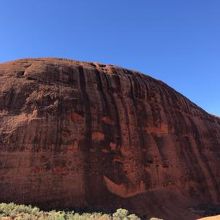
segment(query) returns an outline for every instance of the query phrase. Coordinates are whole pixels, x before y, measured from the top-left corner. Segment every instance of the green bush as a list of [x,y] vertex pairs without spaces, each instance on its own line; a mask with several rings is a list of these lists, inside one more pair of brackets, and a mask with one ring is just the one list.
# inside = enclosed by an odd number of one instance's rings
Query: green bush
[[0,219],[2,219],[2,217],[9,217],[14,220],[89,220],[87,219],[94,220],[140,220],[140,218],[134,214],[129,214],[128,210],[124,209],[117,209],[115,213],[111,214],[97,213],[99,212],[89,213],[81,213],[83,214],[76,213],[72,211],[71,212],[57,211],[53,210],[48,212],[42,211],[39,208],[30,206],[31,205],[25,206],[27,205],[17,205],[13,203],[5,204],[7,203],[0,203]]

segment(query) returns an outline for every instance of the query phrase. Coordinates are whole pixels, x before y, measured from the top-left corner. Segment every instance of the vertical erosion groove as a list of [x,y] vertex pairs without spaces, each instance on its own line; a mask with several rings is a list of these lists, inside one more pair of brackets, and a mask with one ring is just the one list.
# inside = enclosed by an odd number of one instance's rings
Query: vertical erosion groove
[[81,142],[80,145],[80,150],[82,151],[84,158],[84,175],[85,191],[85,196],[87,205],[90,205],[92,187],[91,186],[91,180],[92,182],[91,175],[91,166],[90,149],[92,146],[91,138],[92,128],[92,121],[89,97],[86,90],[86,79],[84,71],[82,66],[79,66],[79,79],[80,87],[82,98],[81,97],[83,107],[84,109],[85,127],[84,138]]
[[[103,84],[101,74],[97,68],[95,71],[95,72],[97,87],[97,92],[99,95],[101,101],[102,109],[101,118],[106,117],[111,120],[111,110],[108,101],[107,96],[105,93],[105,89],[104,91]],[[102,131],[104,134],[105,139],[103,144],[106,145],[103,147],[107,147],[110,143],[112,140],[112,138],[114,130],[111,126],[104,123],[102,123],[102,119],[99,119],[101,124],[102,130]]]
[[147,118],[146,113],[146,109],[144,103],[144,99],[145,97],[141,94],[146,94],[143,92],[143,88],[146,89],[142,85],[138,78],[136,80],[136,76],[132,74],[131,77],[128,73],[127,75],[130,85],[130,94],[134,109],[134,115],[133,117],[136,122],[136,131],[132,132],[136,132],[138,137],[139,143],[135,144],[135,148],[135,153],[137,156],[136,161],[137,159],[136,163],[139,164],[138,168],[137,168],[140,176],[138,181],[142,181],[145,185],[145,188],[150,186],[150,179],[147,178],[146,171],[145,172],[143,168],[145,165],[145,156],[143,152],[146,146],[146,142],[145,138],[144,129]]
[[102,111],[103,115],[108,115],[109,117],[109,108],[106,96],[103,89],[102,80],[100,74],[100,73],[96,68],[95,72],[96,76],[96,80],[98,92],[101,99],[103,111],[103,113]]
[[58,101],[58,107],[56,117],[56,135],[55,148],[53,152],[59,152],[61,150],[62,138],[61,133],[62,135],[63,119],[64,115],[63,112],[64,108],[63,103],[62,84],[60,85],[58,85],[58,94],[59,92]]
[[84,144],[82,144],[81,149],[83,151],[88,152],[91,145],[91,134],[92,122],[90,106],[90,102],[89,97],[86,90],[86,81],[84,71],[82,66],[80,66],[79,69],[79,78],[80,86],[82,97],[82,103],[84,107],[85,125],[85,133]]
[[128,138],[127,136],[128,140],[129,146],[124,146],[126,147],[130,147],[132,146],[131,137],[130,127],[129,124],[130,124],[128,112],[127,104],[125,100],[121,85],[120,76],[120,75],[116,73],[118,72],[115,72],[114,79],[117,86],[117,90],[119,94],[118,97],[120,99],[122,106],[122,107],[124,111],[126,123],[128,134]]
[[[144,101],[141,97],[142,91],[142,87],[138,81],[136,81],[135,76],[129,76],[128,74],[128,78],[130,83],[130,87],[131,99],[135,110],[134,117],[136,121],[138,138],[139,138],[139,150],[142,155],[141,151],[144,149],[145,145],[144,127],[144,124],[146,120],[146,110],[143,101]],[[134,92],[135,91],[137,92]]]
[[110,111],[114,110],[113,111],[114,118],[113,118],[116,124],[116,133],[115,138],[117,151],[122,144],[121,129],[121,127],[119,113],[118,107],[116,101],[112,92],[111,78],[110,80],[107,74],[103,74],[105,78],[107,89],[108,93],[107,93],[110,99],[111,105],[114,108]]

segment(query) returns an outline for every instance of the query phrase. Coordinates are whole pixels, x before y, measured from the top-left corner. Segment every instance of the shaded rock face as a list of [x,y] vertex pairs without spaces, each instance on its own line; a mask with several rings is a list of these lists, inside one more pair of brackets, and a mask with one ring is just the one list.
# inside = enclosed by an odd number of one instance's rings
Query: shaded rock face
[[181,219],[180,212],[183,219],[194,218],[184,208],[201,203],[220,203],[220,119],[207,113],[180,94],[162,82],[145,75],[110,65],[78,62],[59,59],[26,59],[0,64],[0,201],[34,204],[44,208],[83,208],[110,210],[120,207],[127,208],[143,216],[148,216],[152,215],[172,219]]

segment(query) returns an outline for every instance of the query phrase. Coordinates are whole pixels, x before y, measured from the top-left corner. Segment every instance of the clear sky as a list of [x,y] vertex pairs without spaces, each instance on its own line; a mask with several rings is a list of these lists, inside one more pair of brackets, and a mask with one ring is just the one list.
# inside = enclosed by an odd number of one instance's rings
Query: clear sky
[[0,62],[27,57],[63,57],[86,61],[95,61],[114,64],[132,69],[135,69],[162,80],[186,96],[209,112],[220,116],[220,0],[0,0]]

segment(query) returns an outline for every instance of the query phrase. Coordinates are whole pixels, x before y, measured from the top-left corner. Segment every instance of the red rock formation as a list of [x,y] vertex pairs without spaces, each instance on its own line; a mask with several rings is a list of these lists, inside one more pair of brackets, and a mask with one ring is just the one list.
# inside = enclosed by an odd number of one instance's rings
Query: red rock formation
[[191,102],[186,98],[162,82],[145,75],[110,65],[78,62],[59,59],[24,59],[0,65],[0,202],[30,203],[46,208],[83,208],[111,210],[119,207],[123,207],[142,215],[162,217],[170,219],[192,219],[193,216],[187,208],[202,203],[218,203],[220,199],[220,119],[209,114]]

